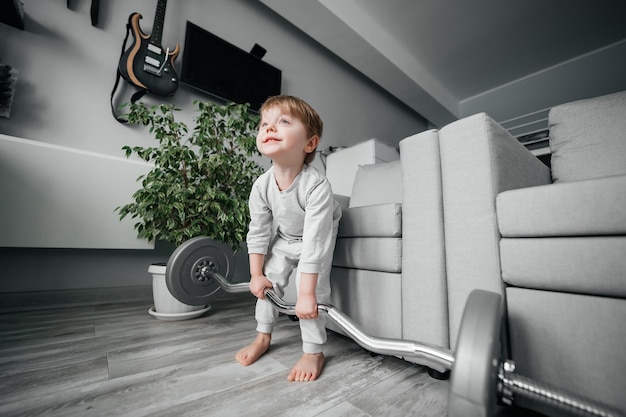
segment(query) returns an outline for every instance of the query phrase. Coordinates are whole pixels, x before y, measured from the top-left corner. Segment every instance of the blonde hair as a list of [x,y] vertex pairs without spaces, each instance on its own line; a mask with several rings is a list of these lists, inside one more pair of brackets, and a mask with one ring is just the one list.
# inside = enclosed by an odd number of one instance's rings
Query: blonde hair
[[[323,122],[316,110],[303,100],[295,96],[281,95],[276,95],[268,98],[261,107],[259,111],[260,113],[273,107],[278,107],[283,111],[292,115],[302,122],[305,127],[308,138],[317,135],[321,141],[323,130]],[[305,156],[304,163],[310,164],[315,158],[316,149]]]

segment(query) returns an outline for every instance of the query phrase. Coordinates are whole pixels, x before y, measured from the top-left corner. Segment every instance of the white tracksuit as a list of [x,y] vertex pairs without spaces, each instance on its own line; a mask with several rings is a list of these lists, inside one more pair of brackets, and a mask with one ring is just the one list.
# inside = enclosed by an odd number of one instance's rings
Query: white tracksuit
[[[253,185],[249,200],[251,220],[247,237],[248,253],[265,255],[264,274],[273,283],[275,292],[282,297],[292,271],[297,267],[296,280],[296,288],[299,294],[300,273],[318,273],[316,295],[318,303],[328,303],[330,295],[330,272],[338,225],[342,209],[334,199],[329,181],[310,165],[306,165],[287,190],[280,191],[275,180],[273,167],[259,177]],[[326,340],[325,317],[320,315],[317,319],[300,320],[304,353],[320,353]],[[257,331],[271,334],[278,314],[268,301],[259,299],[256,306]]]

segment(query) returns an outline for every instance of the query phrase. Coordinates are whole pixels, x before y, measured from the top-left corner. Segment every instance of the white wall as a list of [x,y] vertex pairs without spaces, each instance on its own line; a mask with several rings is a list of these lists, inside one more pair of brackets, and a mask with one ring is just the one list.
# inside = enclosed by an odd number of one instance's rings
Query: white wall
[[[89,14],[90,1],[71,1],[72,9],[66,8],[66,2],[43,0],[24,0],[26,30],[22,31],[0,23],[0,62],[20,70],[10,119],[0,118],[0,133],[120,157],[122,145],[149,145],[154,143],[144,128],[121,125],[113,119],[110,109],[110,97],[128,17],[133,12],[142,12],[141,28],[150,34],[157,0],[111,0],[102,2],[98,27],[91,26]],[[352,145],[374,136],[395,147],[402,138],[426,129],[426,121],[256,0],[188,0],[169,2],[163,35],[163,46],[183,45],[186,20],[191,21],[245,50],[258,43],[268,50],[265,60],[283,71],[283,93],[301,96],[316,108],[326,123],[321,147]],[[150,284],[146,270],[146,259],[167,257],[168,250],[142,251],[82,251],[14,248],[0,248],[0,291],[40,290]],[[146,98],[147,103],[170,101],[182,108],[181,120],[190,122],[194,116],[192,101],[196,99],[210,99],[182,85],[172,100]],[[27,266],[47,262],[54,262],[56,270],[37,273]],[[121,87],[116,104],[129,100],[132,90]],[[97,259],[106,263],[95,264]]]
[[[157,0],[111,0],[102,3],[99,27],[91,27],[89,16],[90,2],[74,2],[76,10],[66,9],[65,3],[42,0],[27,0],[24,5],[27,13],[24,32],[0,23],[0,60],[20,70],[11,119],[0,119],[0,132],[4,134],[121,156],[120,147],[129,144],[146,144],[151,142],[143,129],[131,128],[117,123],[111,115],[109,98],[128,18],[132,12],[140,12],[144,17],[140,22],[143,31],[150,33]],[[188,0],[169,3],[163,35],[163,46],[183,45],[186,21],[191,21],[245,50],[249,50],[257,42],[268,50],[265,60],[283,71],[283,93],[301,96],[316,108],[326,124],[322,147],[354,144],[374,136],[394,146],[404,137],[424,129],[424,122],[420,117],[283,20],[256,0]],[[183,109],[182,119],[190,122],[194,115],[192,103],[194,99],[211,99],[182,86],[171,100]],[[118,97],[120,103],[129,99],[132,90],[126,88]],[[180,69],[182,56],[176,61]],[[156,102],[167,100],[157,97]]]

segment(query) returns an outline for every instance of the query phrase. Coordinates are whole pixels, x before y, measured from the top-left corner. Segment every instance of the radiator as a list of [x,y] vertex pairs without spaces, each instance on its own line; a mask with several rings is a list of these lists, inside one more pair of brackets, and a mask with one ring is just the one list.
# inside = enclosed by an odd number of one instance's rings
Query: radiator
[[114,209],[132,201],[131,196],[141,185],[135,180],[150,169],[150,165],[144,162],[24,139],[0,135],[0,247],[60,248],[115,249],[154,249],[154,243],[137,238],[133,225],[137,220],[128,218],[121,221]]
[[534,154],[538,156],[550,154],[548,131],[548,116],[550,108],[546,108],[540,110],[499,122],[510,133],[517,138]]

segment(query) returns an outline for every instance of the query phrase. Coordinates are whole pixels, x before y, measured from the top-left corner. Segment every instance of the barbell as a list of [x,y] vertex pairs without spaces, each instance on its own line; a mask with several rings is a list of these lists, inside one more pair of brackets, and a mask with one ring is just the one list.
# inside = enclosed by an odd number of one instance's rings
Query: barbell
[[[517,400],[537,400],[558,412],[601,417],[618,416],[622,414],[586,399],[578,398],[515,373],[514,361],[501,358],[501,348],[503,317],[503,301],[499,294],[482,290],[474,290],[469,296],[464,309],[455,351],[429,344],[413,341],[374,337],[364,332],[360,326],[337,308],[329,304],[318,304],[319,312],[327,316],[352,339],[365,349],[375,353],[409,358],[414,362],[441,372],[451,371],[448,404],[448,416],[483,417],[494,415],[499,405],[512,405]],[[168,261],[166,271],[166,283],[173,296],[182,302],[191,305],[207,305],[225,292],[240,293],[250,291],[248,282],[230,284],[234,271],[234,261],[232,250],[224,244],[206,237],[196,237],[185,242],[174,251]],[[295,306],[287,303],[270,289],[265,292],[266,297],[278,311],[288,315],[295,315]]]

